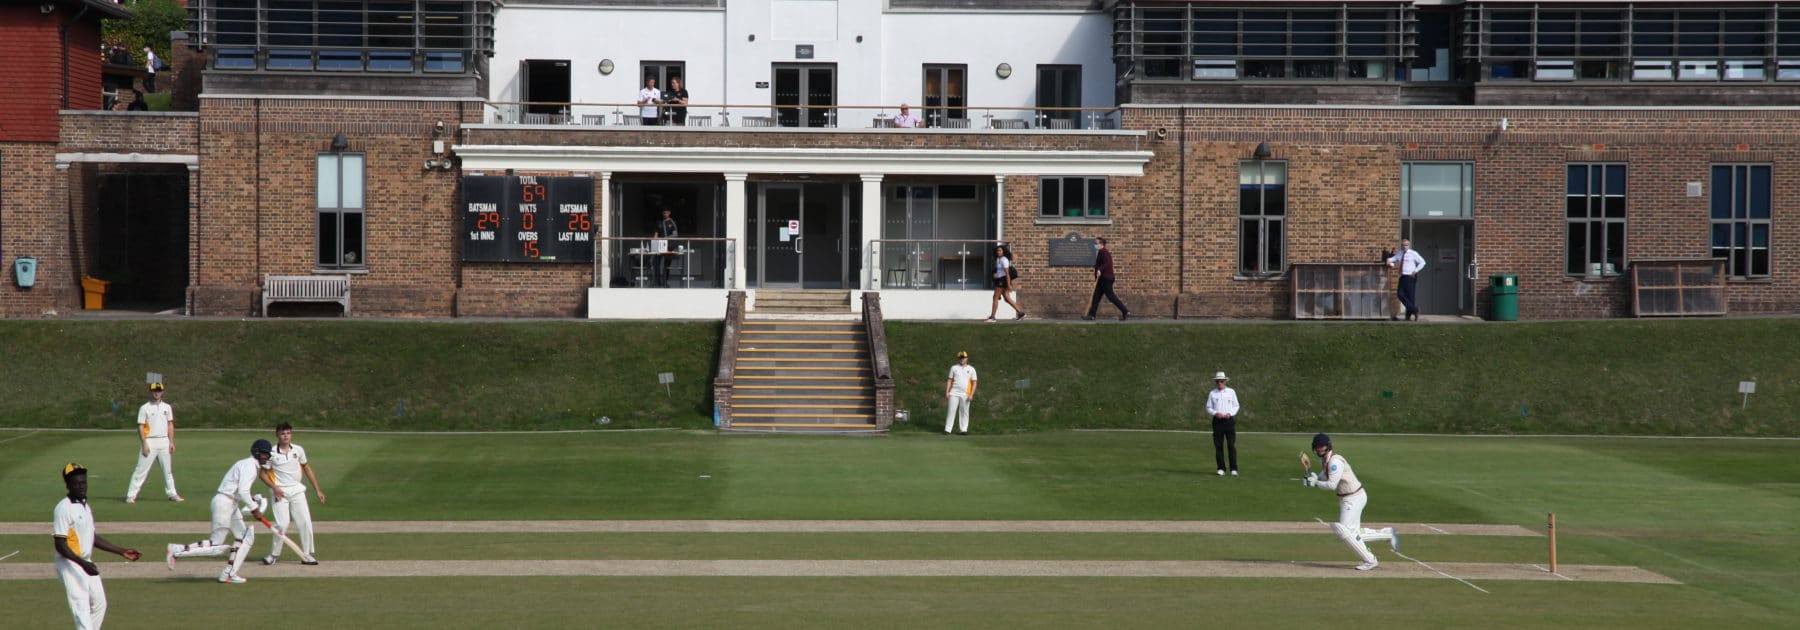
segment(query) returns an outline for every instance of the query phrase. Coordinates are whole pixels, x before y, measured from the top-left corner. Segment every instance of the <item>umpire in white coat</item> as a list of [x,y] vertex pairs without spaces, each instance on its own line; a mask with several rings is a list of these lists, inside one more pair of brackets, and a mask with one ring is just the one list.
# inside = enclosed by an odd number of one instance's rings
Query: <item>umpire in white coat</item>
[[1241,408],[1235,390],[1227,386],[1229,379],[1222,370],[1215,374],[1215,389],[1209,392],[1206,409],[1211,419],[1212,434],[1218,475],[1223,476],[1228,473],[1233,477],[1239,476],[1235,444],[1236,433],[1235,426],[1235,418]]

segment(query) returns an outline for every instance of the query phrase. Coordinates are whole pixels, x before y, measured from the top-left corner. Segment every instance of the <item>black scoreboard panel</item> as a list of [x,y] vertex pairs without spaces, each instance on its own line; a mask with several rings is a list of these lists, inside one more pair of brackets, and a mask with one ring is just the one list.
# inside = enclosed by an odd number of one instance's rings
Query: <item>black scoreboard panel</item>
[[462,226],[463,260],[470,262],[554,262],[591,263],[593,259],[593,223],[591,209],[593,198],[593,179],[588,177],[464,176],[462,184]]

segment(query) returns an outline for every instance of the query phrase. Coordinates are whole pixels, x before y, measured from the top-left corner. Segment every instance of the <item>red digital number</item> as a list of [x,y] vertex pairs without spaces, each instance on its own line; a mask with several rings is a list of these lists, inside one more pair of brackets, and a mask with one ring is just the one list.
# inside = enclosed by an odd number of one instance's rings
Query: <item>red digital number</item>
[[526,213],[521,213],[521,225],[520,229],[528,231],[535,229],[535,213],[528,212]]
[[571,214],[568,226],[568,230],[586,232],[592,230],[592,224],[588,213]]
[[538,241],[523,241],[523,250],[524,256],[534,259],[540,257],[540,251],[538,245]]
[[476,229],[480,230],[495,229],[499,227],[500,223],[500,213],[496,212],[479,213]]
[[528,203],[537,201],[546,197],[545,186],[541,185],[529,185],[521,187],[521,200]]

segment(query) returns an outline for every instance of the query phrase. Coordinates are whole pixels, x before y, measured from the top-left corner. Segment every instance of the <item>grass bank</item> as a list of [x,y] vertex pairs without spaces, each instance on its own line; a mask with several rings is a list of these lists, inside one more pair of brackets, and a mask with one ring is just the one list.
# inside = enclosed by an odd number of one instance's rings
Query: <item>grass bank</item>
[[[1611,321],[1476,325],[1146,323],[1129,325],[889,323],[899,408],[912,411],[914,422],[895,425],[897,431],[936,430],[943,412],[943,377],[955,350],[970,350],[983,382],[973,413],[978,432],[1008,432],[1079,428],[1201,428],[1213,372],[1228,371],[1244,405],[1239,429],[1281,431],[1800,436],[1800,362],[1793,361],[1800,319],[1723,319],[1678,321]],[[607,416],[611,427],[711,427],[711,393],[720,326],[716,323],[249,321],[0,322],[0,426],[128,428],[143,397],[144,372],[165,373],[182,427],[263,427],[281,418],[316,428],[423,430],[588,429]],[[1759,383],[1746,410],[1735,392],[1740,379]],[[671,389],[656,384],[660,372],[676,374]]]

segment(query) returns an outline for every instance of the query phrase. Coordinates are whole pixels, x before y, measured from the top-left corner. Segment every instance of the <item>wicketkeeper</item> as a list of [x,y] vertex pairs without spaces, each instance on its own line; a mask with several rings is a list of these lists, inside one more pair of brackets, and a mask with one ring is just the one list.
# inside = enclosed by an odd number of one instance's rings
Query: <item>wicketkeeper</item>
[[1367,493],[1344,457],[1334,452],[1328,435],[1319,432],[1312,440],[1314,453],[1320,458],[1323,474],[1310,472],[1310,461],[1302,454],[1302,464],[1309,470],[1302,481],[1304,486],[1334,491],[1339,498],[1340,512],[1338,522],[1330,525],[1336,536],[1363,561],[1355,570],[1365,571],[1377,568],[1380,564],[1367,546],[1367,541],[1387,541],[1395,552],[1399,548],[1394,528],[1372,529],[1361,527],[1361,514],[1367,503]]
[[[268,503],[266,497],[252,494],[253,485],[259,477],[259,471],[266,467],[272,452],[271,442],[259,438],[252,444],[250,457],[237,461],[225,475],[211,503],[211,533],[209,539],[185,545],[168,544],[167,562],[170,570],[174,569],[176,558],[227,556],[227,564],[218,578],[221,583],[243,583],[248,581],[238,574],[254,543],[254,530],[244,523],[243,514],[248,513],[260,520]],[[229,534],[233,539],[233,544],[228,547],[224,545]]]

